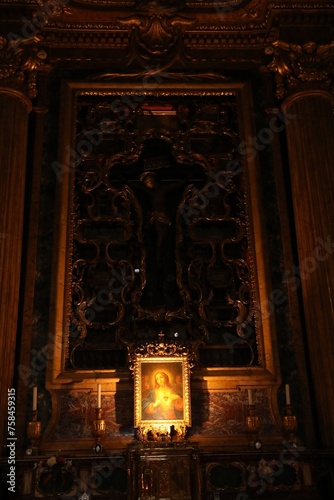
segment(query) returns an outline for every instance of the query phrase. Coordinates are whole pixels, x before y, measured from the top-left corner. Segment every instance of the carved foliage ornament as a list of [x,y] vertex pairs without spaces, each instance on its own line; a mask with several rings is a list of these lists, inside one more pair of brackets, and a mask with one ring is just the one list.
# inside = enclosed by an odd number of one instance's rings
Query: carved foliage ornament
[[265,50],[267,54],[273,54],[273,58],[271,62],[268,66],[269,70],[275,73],[276,85],[276,94],[278,98],[284,98],[288,92],[317,87],[315,88],[331,89],[332,81],[334,54],[334,42],[323,45],[318,45],[312,41],[307,42],[303,45],[291,44],[278,40]]
[[129,369],[134,372],[137,357],[141,357],[142,359],[160,356],[167,356],[175,358],[185,358],[191,369],[194,365],[193,355],[191,347],[174,342],[167,342],[164,333],[160,332],[156,341],[155,341],[137,346],[128,344]]
[[169,66],[178,59],[185,63],[186,59],[184,52],[182,41],[182,27],[191,26],[196,22],[194,20],[179,16],[175,17],[170,17],[159,15],[139,14],[117,20],[122,27],[128,27],[131,29],[130,48],[127,64],[131,64],[133,61],[137,61],[144,65],[146,65],[154,59],[155,63],[163,60],[164,64]]
[[13,84],[20,87],[23,87],[29,97],[32,98],[36,97],[37,93],[36,85],[37,71],[44,66],[43,60],[44,56],[40,58],[40,54],[37,45],[41,38],[40,36],[35,36],[25,40],[18,45],[15,41],[9,41],[4,37],[0,37],[0,80],[8,80]]

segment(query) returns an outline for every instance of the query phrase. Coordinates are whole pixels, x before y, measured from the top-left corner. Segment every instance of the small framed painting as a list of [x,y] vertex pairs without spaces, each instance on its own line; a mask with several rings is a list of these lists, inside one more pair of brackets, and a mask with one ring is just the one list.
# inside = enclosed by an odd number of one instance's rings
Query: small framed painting
[[137,355],[135,359],[134,369],[135,385],[135,427],[139,429],[139,436],[145,439],[162,440],[178,439],[184,437],[186,427],[191,426],[189,367],[187,356],[170,357],[166,356],[144,357]]

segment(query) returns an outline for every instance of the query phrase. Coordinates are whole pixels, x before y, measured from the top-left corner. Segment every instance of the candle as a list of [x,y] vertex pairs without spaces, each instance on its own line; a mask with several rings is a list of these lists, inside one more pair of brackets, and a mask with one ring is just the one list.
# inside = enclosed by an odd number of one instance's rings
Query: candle
[[290,389],[289,384],[287,384],[285,385],[286,397],[286,405],[290,405],[291,404],[290,395]]
[[34,386],[33,389],[33,411],[37,411],[37,386]]
[[97,407],[100,408],[101,408],[101,384],[98,384],[97,387]]
[[252,397],[252,393],[251,389],[248,389],[248,399],[249,405],[252,405],[253,403]]

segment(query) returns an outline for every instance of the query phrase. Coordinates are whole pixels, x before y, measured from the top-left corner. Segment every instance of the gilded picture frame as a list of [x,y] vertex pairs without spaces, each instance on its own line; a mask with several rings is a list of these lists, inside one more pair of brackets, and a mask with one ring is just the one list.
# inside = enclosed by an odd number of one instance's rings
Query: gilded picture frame
[[187,429],[191,424],[190,385],[190,374],[189,363],[186,355],[174,357],[170,356],[163,356],[145,357],[137,354],[134,365],[134,377],[135,389],[134,394],[135,426],[138,430],[138,435],[141,440],[179,440],[184,438]]

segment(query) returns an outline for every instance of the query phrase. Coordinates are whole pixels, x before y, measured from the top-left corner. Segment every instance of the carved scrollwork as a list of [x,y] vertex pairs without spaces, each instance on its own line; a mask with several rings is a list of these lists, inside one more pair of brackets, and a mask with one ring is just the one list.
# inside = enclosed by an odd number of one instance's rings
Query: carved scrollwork
[[[184,224],[182,217],[184,210],[180,212],[178,237],[177,242],[179,268],[180,276],[180,286],[183,291],[186,302],[191,303],[196,307],[196,314],[200,323],[204,326],[208,327],[233,331],[241,338],[245,337],[244,331],[251,320],[253,314],[250,301],[251,285],[249,264],[247,262],[247,235],[243,207],[242,195],[235,181],[231,176],[225,183],[221,181],[216,200],[223,200],[222,204],[224,217],[218,217],[211,206],[211,218],[206,212],[205,186],[202,190],[195,190],[190,186],[180,206],[186,207],[189,219],[188,224]],[[191,259],[190,248],[196,257]]]
[[276,94],[278,98],[282,99],[290,92],[306,89],[312,89],[316,88],[327,89],[331,88],[333,80],[334,42],[329,44],[319,45],[312,41],[307,42],[302,45],[287,43],[281,40],[277,40],[269,47],[265,50],[268,54],[273,53],[273,60],[268,64],[268,69],[275,74],[276,84]]
[[186,359],[189,367],[191,369],[196,365],[197,351],[200,346],[201,342],[190,342],[184,343],[169,341],[165,336],[164,332],[160,331],[157,337],[154,341],[145,343],[138,345],[134,342],[132,343],[126,342],[127,347],[129,367],[133,373],[138,357],[142,359],[151,358],[158,358],[162,360],[165,357],[182,358]]
[[[243,364],[252,364],[257,358],[256,334],[253,328],[252,275],[248,258],[249,246],[243,175],[238,152],[239,137],[235,104],[229,95],[225,99],[207,96],[182,98],[178,96],[148,97],[126,95],[108,96],[104,94],[100,96],[83,95],[78,98],[77,123],[77,144],[92,137],[92,145],[78,160],[74,171],[73,237],[72,267],[70,292],[71,310],[71,333],[69,337],[69,366],[81,368],[80,359],[87,360],[103,351],[115,349],[131,352],[139,346],[149,345],[155,354],[162,355],[161,346],[156,343],[158,330],[164,332],[168,352],[177,341],[192,353],[192,363],[199,359],[200,346],[208,345],[207,360],[203,360],[204,365],[212,365],[213,346],[221,345],[221,354],[227,351],[229,339],[233,338],[235,352],[240,348]],[[218,363],[224,367],[223,356]]]
[[160,332],[156,341],[150,343],[146,343],[138,346],[134,348],[131,352],[131,359],[133,360],[139,355],[144,358],[155,356],[165,356],[182,357],[190,355],[189,352],[189,348],[185,345],[177,343],[173,343],[165,342],[164,334]]

